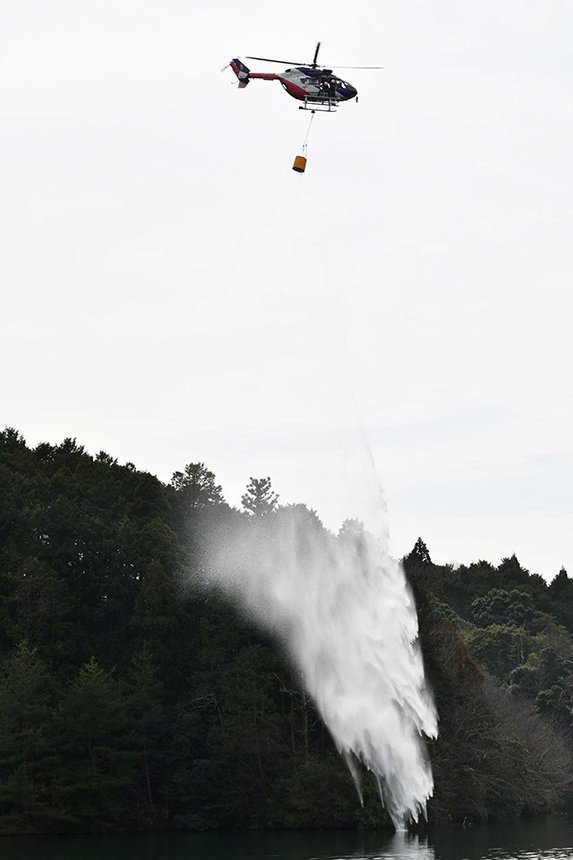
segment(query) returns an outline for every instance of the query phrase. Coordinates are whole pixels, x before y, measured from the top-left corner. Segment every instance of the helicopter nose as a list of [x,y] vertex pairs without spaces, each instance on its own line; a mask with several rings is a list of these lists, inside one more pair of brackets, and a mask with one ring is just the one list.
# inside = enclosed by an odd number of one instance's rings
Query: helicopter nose
[[351,99],[357,96],[357,90],[352,86],[347,84],[343,89],[343,95],[345,100]]

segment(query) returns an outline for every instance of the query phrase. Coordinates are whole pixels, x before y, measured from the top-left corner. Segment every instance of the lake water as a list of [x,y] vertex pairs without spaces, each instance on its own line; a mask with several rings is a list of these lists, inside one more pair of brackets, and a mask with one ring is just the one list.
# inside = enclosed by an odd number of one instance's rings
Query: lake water
[[339,832],[269,832],[143,835],[60,837],[0,837],[0,859],[5,860],[539,860],[573,860],[573,820],[551,820],[538,823],[522,823],[507,825],[442,828],[424,836],[399,834]]

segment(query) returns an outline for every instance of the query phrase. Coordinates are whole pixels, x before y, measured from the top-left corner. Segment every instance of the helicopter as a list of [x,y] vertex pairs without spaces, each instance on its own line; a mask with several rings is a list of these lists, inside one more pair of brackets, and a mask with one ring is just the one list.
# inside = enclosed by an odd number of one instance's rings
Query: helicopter
[[[303,110],[334,112],[340,103],[356,98],[358,101],[358,93],[354,86],[333,74],[333,70],[316,63],[321,43],[317,42],[312,62],[308,64],[251,56],[245,58],[266,62],[271,62],[293,67],[285,69],[282,73],[253,72],[238,58],[231,59],[230,65],[238,80],[239,88],[245,88],[252,79],[278,80],[289,95],[304,103],[298,107]],[[375,69],[383,68],[378,66],[340,66],[336,68]]]

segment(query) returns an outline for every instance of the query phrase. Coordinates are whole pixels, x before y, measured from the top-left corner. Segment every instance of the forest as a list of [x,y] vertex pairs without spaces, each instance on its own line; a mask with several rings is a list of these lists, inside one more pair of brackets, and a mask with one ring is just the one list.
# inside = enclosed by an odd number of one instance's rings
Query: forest
[[[219,598],[189,586],[189,572],[202,564],[202,545],[211,528],[245,528],[252,517],[275,517],[282,506],[269,477],[249,479],[240,510],[227,504],[213,473],[201,461],[183,465],[168,485],[130,463],[122,465],[104,451],[92,457],[75,439],[29,447],[17,429],[0,432],[0,834],[54,833],[187,828],[193,830],[248,828],[369,828],[390,826],[373,782],[366,781],[365,806],[360,805],[346,766],[284,654]],[[562,568],[550,583],[522,567],[514,554],[495,566],[481,559],[467,566],[436,565],[421,537],[402,561],[418,607],[422,652],[439,713],[440,736],[427,744],[435,779],[435,793],[428,807],[428,825],[540,816],[573,810],[573,581]],[[307,510],[315,529],[325,529],[314,511]],[[357,521],[348,521],[340,531],[361,528]]]

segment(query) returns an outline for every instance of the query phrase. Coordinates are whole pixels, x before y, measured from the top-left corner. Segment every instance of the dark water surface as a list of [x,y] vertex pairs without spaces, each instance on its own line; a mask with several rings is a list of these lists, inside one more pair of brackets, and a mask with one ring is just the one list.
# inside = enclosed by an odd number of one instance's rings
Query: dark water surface
[[204,834],[176,833],[160,835],[140,835],[61,837],[0,837],[0,859],[5,860],[395,860],[516,860],[573,860],[573,821],[551,820],[539,823],[445,828],[423,836],[396,834],[339,832],[269,833],[254,832],[233,834]]

